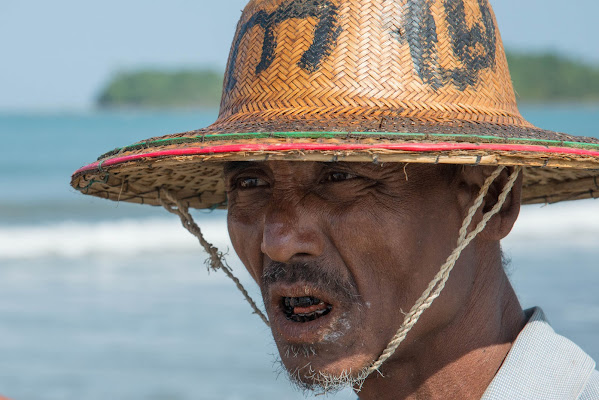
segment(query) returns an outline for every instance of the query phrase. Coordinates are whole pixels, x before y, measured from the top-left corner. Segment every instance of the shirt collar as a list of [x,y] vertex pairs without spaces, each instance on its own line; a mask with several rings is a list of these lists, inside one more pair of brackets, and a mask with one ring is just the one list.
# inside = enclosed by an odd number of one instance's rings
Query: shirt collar
[[533,314],[524,328],[518,336],[499,371],[485,392],[481,400],[512,399],[530,399],[561,400],[578,398],[595,367],[594,360],[572,342],[554,332],[540,307],[528,310],[527,315]]

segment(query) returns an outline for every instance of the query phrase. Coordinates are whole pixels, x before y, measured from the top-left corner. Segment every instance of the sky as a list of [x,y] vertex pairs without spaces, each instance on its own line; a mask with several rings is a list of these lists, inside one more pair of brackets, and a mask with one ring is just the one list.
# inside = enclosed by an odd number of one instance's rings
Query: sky
[[[148,67],[177,69],[186,67],[209,66],[224,69],[236,23],[247,0],[0,0],[0,110],[65,110],[90,108],[100,89],[119,71]],[[572,0],[568,2],[553,0],[491,0],[506,47],[526,51],[554,50],[599,65],[599,28],[595,18],[599,13],[599,2],[595,0]]]

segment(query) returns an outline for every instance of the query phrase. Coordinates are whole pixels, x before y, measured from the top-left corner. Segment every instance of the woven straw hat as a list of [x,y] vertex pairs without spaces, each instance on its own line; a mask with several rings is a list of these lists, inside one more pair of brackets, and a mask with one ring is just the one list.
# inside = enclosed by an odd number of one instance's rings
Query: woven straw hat
[[524,166],[523,204],[599,197],[599,140],[542,130],[525,121],[518,111],[502,43],[494,15],[487,0],[251,0],[244,10],[235,35],[226,72],[218,121],[206,128],[147,140],[109,152],[74,173],[71,185],[84,193],[113,200],[160,205],[160,189],[166,189],[195,208],[226,208],[226,196],[222,173],[223,163],[227,161],[295,160],[429,163]]

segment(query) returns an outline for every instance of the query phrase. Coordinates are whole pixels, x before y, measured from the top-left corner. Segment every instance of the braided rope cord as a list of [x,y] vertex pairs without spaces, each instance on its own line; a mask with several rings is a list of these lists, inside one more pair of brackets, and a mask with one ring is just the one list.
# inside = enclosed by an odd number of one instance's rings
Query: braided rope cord
[[[386,348],[379,357],[366,371],[361,377],[362,383],[374,371],[380,372],[380,368],[386,360],[390,358],[419,319],[423,312],[431,306],[434,300],[438,297],[445,286],[451,272],[462,252],[477,235],[484,230],[489,220],[500,211],[522,169],[521,167],[514,167],[509,179],[498,198],[497,202],[491,210],[484,214],[482,219],[474,229],[468,234],[468,229],[474,216],[479,209],[491,185],[506,167],[500,166],[486,179],[473,204],[470,208],[461,226],[456,247],[412,308],[406,315],[402,324]],[[226,262],[222,253],[205,239],[200,229],[189,212],[188,207],[176,198],[172,192],[162,189],[160,199],[161,203],[167,211],[179,216],[184,227],[192,234],[197,237],[200,243],[210,257],[211,269],[216,270],[221,269],[234,282],[254,311],[263,321],[269,327],[269,321],[256,304]]]
[[259,316],[267,326],[270,326],[268,319],[260,309],[239,280],[233,273],[231,268],[227,263],[222,253],[205,239],[200,228],[195,222],[192,216],[189,212],[188,206],[178,200],[174,194],[168,190],[162,189],[160,199],[162,206],[169,212],[179,216],[183,227],[193,235],[197,237],[201,245],[208,254],[210,258],[210,267],[215,271],[220,269],[234,282],[239,290],[243,295],[252,308],[255,314]]
[[521,167],[515,167],[500,195],[497,202],[491,210],[484,214],[482,219],[476,227],[468,234],[466,234],[474,216],[482,204],[484,198],[494,180],[498,177],[505,167],[500,166],[487,178],[478,195],[465,218],[459,233],[457,246],[440,269],[416,303],[406,315],[401,326],[386,348],[376,361],[366,370],[365,378],[373,372],[378,371],[384,362],[391,357],[425,310],[429,308],[445,286],[451,272],[462,252],[477,235],[482,232],[491,218],[499,212],[521,171]]

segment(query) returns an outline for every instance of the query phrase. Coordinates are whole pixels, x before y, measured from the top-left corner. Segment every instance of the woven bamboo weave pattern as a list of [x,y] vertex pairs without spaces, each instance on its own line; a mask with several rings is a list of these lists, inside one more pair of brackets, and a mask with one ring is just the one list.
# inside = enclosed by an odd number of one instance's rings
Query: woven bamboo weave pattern
[[[456,71],[468,71],[453,49],[470,49],[472,58],[481,58],[480,43],[473,39],[474,35],[461,35],[452,41],[449,37],[459,13],[447,16],[441,1],[391,0],[367,1],[297,1],[252,1],[246,8],[238,27],[234,43],[239,45],[231,53],[218,125],[247,120],[272,121],[283,115],[292,114],[324,119],[329,115],[365,115],[371,118],[384,115],[438,121],[457,119],[524,126],[530,126],[518,112],[504,53],[494,16],[488,10],[487,17],[493,38],[492,60],[487,62],[488,68],[470,69],[470,75],[461,83],[444,76]],[[313,43],[319,19],[315,17],[272,20],[270,25],[277,44],[269,67],[257,73],[256,68],[263,54],[265,29],[258,25],[246,31],[241,28],[259,12],[274,13],[292,3],[297,8],[317,8],[323,10],[334,10],[335,20],[330,29],[339,33],[330,54],[325,54],[319,66],[313,71],[302,68],[301,59]],[[422,48],[430,35],[437,38],[431,49],[437,64],[429,68],[431,78],[423,81],[414,62],[414,55],[428,51]],[[481,9],[491,10],[485,1],[467,0],[463,4],[473,31],[483,31]],[[419,32],[408,19],[419,17],[420,3],[427,5],[436,28],[435,32]],[[233,78],[237,82],[234,86],[226,88]],[[447,5],[461,1],[445,1]]]
[[537,128],[523,119],[518,110],[503,46],[495,17],[488,0],[251,0],[245,8],[236,29],[226,70],[219,117],[212,125],[197,130],[153,138],[106,153],[97,161],[78,170],[72,177],[72,186],[83,193],[114,200],[159,205],[159,191],[164,189],[196,208],[227,208],[221,166],[228,161],[305,160],[325,162],[343,161],[362,162],[447,163],[469,165],[522,166],[524,177],[523,203],[545,203],[599,197],[599,139],[579,137]]

